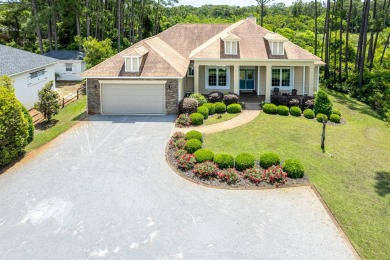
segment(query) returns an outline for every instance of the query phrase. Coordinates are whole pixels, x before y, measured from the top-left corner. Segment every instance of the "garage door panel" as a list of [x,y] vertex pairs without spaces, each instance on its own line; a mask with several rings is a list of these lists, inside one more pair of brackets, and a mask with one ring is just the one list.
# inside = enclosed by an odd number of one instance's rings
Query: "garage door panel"
[[102,112],[104,114],[118,115],[123,114],[165,114],[165,85],[161,84],[151,85],[118,84],[117,84],[102,84],[101,90]]

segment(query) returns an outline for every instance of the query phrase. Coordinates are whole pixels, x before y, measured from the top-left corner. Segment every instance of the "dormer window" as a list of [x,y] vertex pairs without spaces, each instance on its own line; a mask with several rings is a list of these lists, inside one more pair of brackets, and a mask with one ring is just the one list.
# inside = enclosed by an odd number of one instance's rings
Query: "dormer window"
[[288,39],[276,33],[270,32],[271,33],[267,33],[264,38],[269,42],[269,46],[272,55],[284,55],[284,43],[288,41]]
[[230,55],[237,55],[237,50],[238,42],[236,41],[225,41],[225,54]]
[[141,57],[139,56],[130,56],[125,58],[125,71],[128,72],[139,72],[140,68],[141,61]]
[[272,53],[272,55],[284,55],[284,42],[270,42],[270,46]]

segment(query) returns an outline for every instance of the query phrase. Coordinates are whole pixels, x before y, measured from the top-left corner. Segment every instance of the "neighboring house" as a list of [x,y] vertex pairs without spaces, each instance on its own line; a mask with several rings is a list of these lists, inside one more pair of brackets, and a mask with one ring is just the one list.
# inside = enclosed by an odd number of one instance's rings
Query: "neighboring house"
[[58,81],[81,81],[82,79],[79,75],[86,70],[86,64],[84,58],[85,54],[81,52],[77,51],[71,51],[63,50],[65,51],[59,50],[61,51],[52,51],[44,54],[45,56],[57,59],[60,61],[55,65],[55,71],[58,77],[57,78]]
[[29,52],[6,46],[0,44],[0,76],[7,75],[13,78],[15,91],[16,96],[27,109],[30,109],[34,107],[34,103],[38,101],[38,92],[44,85],[50,81],[53,81],[53,86],[55,89],[55,65],[58,61],[58,60]]
[[233,24],[178,24],[153,37],[144,40],[123,51],[81,74],[87,79],[88,112],[111,115],[128,114],[166,114],[177,113],[178,103],[184,96],[186,92],[197,92],[205,94],[215,90],[240,94],[242,92],[252,92],[256,95],[263,95],[266,101],[270,101],[271,92],[276,86],[282,92],[289,92],[293,89],[297,89],[298,95],[311,94],[318,89],[319,66],[325,65],[320,58],[292,43],[280,35],[269,31],[256,24],[256,18],[251,17]]

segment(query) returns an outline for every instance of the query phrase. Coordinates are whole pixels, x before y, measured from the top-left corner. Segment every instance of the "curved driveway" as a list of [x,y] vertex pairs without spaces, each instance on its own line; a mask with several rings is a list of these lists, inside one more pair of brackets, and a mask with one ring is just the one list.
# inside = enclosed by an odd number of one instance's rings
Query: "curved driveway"
[[203,187],[184,180],[170,169],[164,158],[165,146],[173,126],[173,117],[141,117],[133,116],[121,117],[93,116],[82,122],[36,154],[31,155],[0,176],[0,259],[81,259],[102,257],[120,259],[290,259],[353,259],[356,255],[342,236],[311,189],[307,187],[271,190],[222,190]]

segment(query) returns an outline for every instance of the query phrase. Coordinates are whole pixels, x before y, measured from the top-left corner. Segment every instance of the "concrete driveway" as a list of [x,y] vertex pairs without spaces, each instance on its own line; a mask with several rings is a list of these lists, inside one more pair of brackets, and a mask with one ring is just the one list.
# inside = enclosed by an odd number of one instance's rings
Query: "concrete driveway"
[[308,187],[272,190],[256,190],[246,191],[213,189],[200,186],[183,179],[171,170],[164,160],[165,146],[173,126],[173,117],[116,117],[94,116],[79,124],[38,153],[30,155],[21,162],[0,176],[0,259],[81,259],[102,257],[121,259],[219,259],[355,259],[354,252],[335,225],[312,190]]

